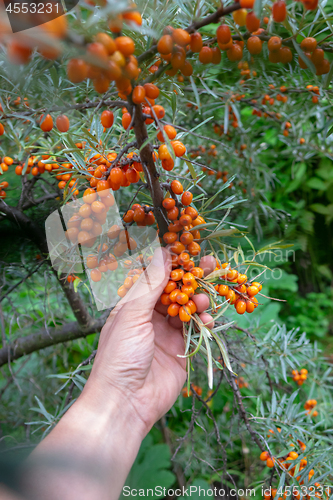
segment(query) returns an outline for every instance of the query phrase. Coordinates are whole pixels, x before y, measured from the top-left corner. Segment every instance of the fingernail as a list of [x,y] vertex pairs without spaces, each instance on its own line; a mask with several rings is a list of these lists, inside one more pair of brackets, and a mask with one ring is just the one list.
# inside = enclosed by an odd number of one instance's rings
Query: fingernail
[[161,248],[157,248],[155,251],[152,261],[152,264],[157,267],[164,267],[165,265],[165,256],[166,258],[165,251]]

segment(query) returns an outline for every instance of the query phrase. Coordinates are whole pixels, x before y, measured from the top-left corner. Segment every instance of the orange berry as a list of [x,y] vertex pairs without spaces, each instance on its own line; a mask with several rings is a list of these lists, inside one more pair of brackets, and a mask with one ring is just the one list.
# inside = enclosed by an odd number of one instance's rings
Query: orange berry
[[226,44],[230,41],[231,37],[230,27],[224,24],[219,26],[216,31],[216,35],[218,42],[222,44]]
[[169,316],[174,317],[176,317],[178,314],[180,309],[180,305],[176,303],[173,303],[169,305],[168,309],[167,313],[168,311]]
[[114,113],[108,110],[104,110],[101,116],[101,124],[107,129],[112,127],[114,120]]
[[202,42],[202,37],[200,33],[199,32],[195,32],[190,35],[191,39],[190,44],[190,50],[194,53],[198,53],[201,51],[203,43]]
[[241,299],[238,299],[235,304],[235,308],[237,313],[240,314],[240,315],[245,313],[246,309],[246,304],[245,300]]
[[191,318],[190,313],[191,315],[191,309],[186,306],[183,305],[179,310],[179,319],[183,322],[189,322]]
[[190,44],[191,40],[190,34],[186,31],[182,29],[174,29],[172,33],[172,38],[174,42],[175,43],[180,46],[183,47],[184,47],[189,44]]
[[260,19],[257,18],[253,11],[252,11],[248,13],[246,17],[246,26],[249,32],[252,33],[258,30],[260,26]]
[[279,22],[283,22],[287,16],[287,12],[286,5],[284,0],[278,0],[276,1],[275,1],[272,7],[272,13],[274,21]]
[[171,189],[175,194],[179,195],[183,193],[183,187],[180,181],[176,180],[173,180],[171,183]]

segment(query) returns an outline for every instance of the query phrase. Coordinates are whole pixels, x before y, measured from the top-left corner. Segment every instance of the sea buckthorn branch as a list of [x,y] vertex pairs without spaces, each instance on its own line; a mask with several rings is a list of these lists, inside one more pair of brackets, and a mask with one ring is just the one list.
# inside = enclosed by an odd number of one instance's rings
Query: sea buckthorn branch
[[[235,2],[235,3],[228,7],[224,8],[223,5],[212,14],[200,20],[192,22],[191,25],[184,29],[189,33],[191,33],[201,28],[210,24],[214,24],[218,23],[220,18],[228,14],[233,12],[233,11],[241,9],[239,2]],[[157,44],[153,44],[148,50],[141,54],[137,57],[138,62],[141,63],[147,60],[157,52]]]
[[244,422],[247,429],[252,439],[257,445],[261,451],[264,451],[264,448],[261,442],[258,438],[257,433],[252,427],[249,420],[247,413],[244,407],[241,394],[238,386],[235,382],[235,376],[230,373],[230,380],[227,373],[225,373],[226,378],[229,384],[232,388],[238,404],[238,410],[240,416]]
[[[82,103],[78,103],[73,105],[60,106],[56,106],[51,108],[39,108],[38,110],[32,109],[25,111],[17,113],[4,113],[0,112],[0,116],[1,120],[13,118],[21,119],[17,115],[29,116],[34,115],[41,115],[47,111],[48,113],[69,111],[70,110],[83,110],[88,109],[95,108],[100,105],[102,99],[97,99],[99,100]],[[120,100],[114,101],[108,99],[103,102],[103,106],[114,108],[118,108],[129,107],[129,102]]]
[[149,139],[144,117],[142,111],[141,105],[135,105],[135,116],[133,124],[133,127],[142,164],[146,177],[147,182],[152,198],[153,204],[156,210],[155,215],[159,228],[160,236],[163,236],[168,230],[167,216],[162,204],[164,198],[162,189],[159,180],[159,174],[156,169],[152,154],[153,154],[153,149],[148,139]]
[[7,364],[9,359],[12,361],[29,354],[48,347],[80,338],[88,336],[90,334],[99,333],[103,326],[110,311],[106,311],[100,318],[94,319],[90,322],[89,327],[83,329],[81,325],[76,321],[68,323],[61,327],[51,327],[46,329],[42,329],[38,332],[24,337],[21,337],[6,346],[3,346],[0,350],[0,366]]

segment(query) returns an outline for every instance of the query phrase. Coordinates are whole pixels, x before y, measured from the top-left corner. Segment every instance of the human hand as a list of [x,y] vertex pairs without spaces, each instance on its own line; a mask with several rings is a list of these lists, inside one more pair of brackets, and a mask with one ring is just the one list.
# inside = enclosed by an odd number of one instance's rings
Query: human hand
[[[184,354],[184,341],[182,333],[182,324],[179,318],[167,318],[167,306],[162,305],[159,298],[169,278],[171,267],[171,260],[169,251],[165,249],[158,249],[149,268],[149,273],[143,273],[136,284],[136,291],[131,295],[132,289],[124,300],[120,301],[109,317],[101,333],[98,349],[91,374],[85,387],[83,396],[93,398],[97,403],[112,398],[131,408],[131,414],[141,422],[144,434],[148,432],[154,423],[169,410],[176,400],[186,379],[185,359],[177,356]],[[212,317],[204,311],[210,306],[207,294],[199,294],[191,298],[196,302],[198,312],[203,322],[212,326]],[[201,260],[200,265],[207,275],[214,270],[217,261],[208,255]]]

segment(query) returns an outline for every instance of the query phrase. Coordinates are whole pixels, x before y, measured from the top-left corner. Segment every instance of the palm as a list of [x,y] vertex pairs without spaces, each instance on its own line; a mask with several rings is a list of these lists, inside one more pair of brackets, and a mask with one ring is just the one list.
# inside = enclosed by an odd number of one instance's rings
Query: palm
[[[149,423],[157,420],[171,408],[186,380],[185,359],[177,356],[184,353],[184,339],[179,329],[173,328],[162,314],[154,311],[152,321],[141,323],[140,318],[136,317],[137,325],[136,335],[133,336],[133,325],[124,323],[121,337],[115,335],[118,330],[117,325],[117,315],[107,324],[107,328],[102,333],[100,343],[100,360],[105,369],[104,374],[108,372],[108,382],[119,390],[125,395],[135,411],[149,428]],[[112,352],[108,352],[108,335],[114,336],[112,344]]]

